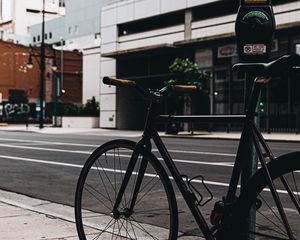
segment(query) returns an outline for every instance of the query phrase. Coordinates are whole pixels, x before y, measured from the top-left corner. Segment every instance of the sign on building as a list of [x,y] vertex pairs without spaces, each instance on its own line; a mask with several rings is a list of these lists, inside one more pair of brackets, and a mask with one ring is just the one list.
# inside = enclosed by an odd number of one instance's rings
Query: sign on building
[[197,49],[195,53],[195,63],[201,68],[211,68],[213,65],[213,53],[212,49]]
[[236,44],[228,44],[230,45],[226,45],[224,46],[218,47],[218,58],[224,58],[237,56],[237,48]]

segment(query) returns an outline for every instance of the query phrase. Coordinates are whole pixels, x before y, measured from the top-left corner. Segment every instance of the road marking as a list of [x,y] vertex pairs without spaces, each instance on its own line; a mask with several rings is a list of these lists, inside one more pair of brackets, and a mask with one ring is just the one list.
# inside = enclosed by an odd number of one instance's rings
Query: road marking
[[74,143],[55,142],[47,141],[31,140],[21,139],[5,138],[0,138],[0,141],[5,141],[3,142],[11,141],[18,142],[35,143],[49,144],[54,145],[64,145],[75,146],[92,147],[98,147],[99,145],[88,144]]
[[[84,165],[66,163],[62,162],[50,161],[37,159],[18,157],[4,155],[0,155],[0,158],[8,159],[13,160],[29,162],[45,164],[62,166],[78,168],[82,168],[83,166]],[[219,186],[223,187],[227,187],[230,185],[227,183],[217,182],[213,181],[209,181],[205,180],[204,183],[208,185]],[[106,168],[102,168],[99,170],[104,171],[103,170],[110,172],[120,172],[124,173],[127,171],[123,170],[118,170]],[[159,177],[155,174],[145,173],[145,176],[150,177]],[[277,190],[277,192],[283,194],[287,194],[287,191],[283,190]],[[195,183],[202,183],[202,180],[198,180],[196,179],[192,181]],[[100,169],[97,167],[92,167],[93,170],[98,170]],[[263,191],[269,192],[271,190],[266,188]],[[297,195],[300,195],[300,192],[293,192]],[[171,176],[169,176],[170,179],[173,180],[175,179]],[[137,171],[132,174],[137,175]],[[238,188],[240,188],[240,185],[238,185]]]
[[91,151],[87,151],[71,150],[61,149],[53,148],[49,148],[35,147],[23,146],[7,144],[0,144],[1,147],[13,148],[24,149],[37,150],[41,151],[45,151],[62,152],[68,153],[85,154],[90,154],[93,152]]
[[71,167],[82,168],[83,166],[84,165],[72,164],[61,162],[50,161],[37,159],[28,158],[18,157],[4,155],[0,155],[0,158],[15,160],[29,162],[40,163],[44,164],[57,165]]
[[[178,153],[192,154],[207,155],[221,156],[234,157],[237,155],[235,154],[223,153],[207,152],[192,151],[178,150],[172,150],[172,149],[170,150],[168,149],[169,152]],[[153,149],[153,151],[158,152],[158,149]]]
[[[43,151],[62,152],[65,153],[84,154],[88,154],[89,155],[93,152],[89,151],[86,151],[70,150],[63,149],[49,148],[36,147],[22,146],[6,144],[0,144],[1,147],[13,148],[24,149],[36,150]],[[219,166],[231,167],[233,166],[233,162],[209,162],[201,161],[189,160],[177,159],[173,159],[174,163],[175,162],[190,164],[204,165]],[[121,154],[123,155],[119,155],[123,157],[129,158],[132,156],[130,155]],[[161,158],[157,158],[161,161],[163,161],[163,159]]]
[[[48,144],[55,145],[74,146],[93,147],[99,147],[99,145],[88,144],[74,143],[55,142],[47,141],[30,140],[22,139],[6,139],[0,138],[0,141],[5,141],[5,142],[9,141],[22,142],[31,143],[29,142],[35,143]],[[211,152],[193,151],[180,150],[168,149],[169,152],[178,153],[190,154],[207,155],[222,156],[233,157],[237,154],[223,153]],[[158,149],[154,149],[151,151],[158,152]]]

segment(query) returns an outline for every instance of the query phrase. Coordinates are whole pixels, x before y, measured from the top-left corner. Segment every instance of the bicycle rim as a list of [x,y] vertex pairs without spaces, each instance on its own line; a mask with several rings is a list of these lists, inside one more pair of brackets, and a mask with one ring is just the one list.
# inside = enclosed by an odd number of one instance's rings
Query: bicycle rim
[[129,211],[130,205],[133,195],[133,190],[136,185],[138,173],[141,165],[142,155],[139,156],[118,210],[118,214],[112,214],[112,210],[119,190],[122,182],[135,144],[129,141],[122,141],[113,141],[99,148],[92,154],[84,168],[78,182],[75,207],[77,228],[81,240],[90,239],[105,239],[106,237],[110,239],[176,239],[177,235],[177,207],[174,193],[169,179],[156,158],[152,155],[146,156],[148,161],[147,168],[142,181],[134,208],[132,213]]
[[[242,203],[239,207],[240,214],[239,219],[244,218],[245,214],[245,209],[249,209],[251,206],[255,206],[256,210],[256,217],[253,219],[248,218],[251,228],[249,232],[247,232],[247,238],[244,237],[239,239],[277,239],[281,240],[300,239],[300,227],[299,229],[300,220],[300,152],[288,154],[278,158],[271,162],[268,167],[275,187],[283,209],[283,216],[278,207],[278,204],[273,197],[263,171],[261,170],[255,175],[246,188],[245,192],[248,192],[242,197]],[[282,179],[283,176],[292,193],[289,193],[288,189]]]

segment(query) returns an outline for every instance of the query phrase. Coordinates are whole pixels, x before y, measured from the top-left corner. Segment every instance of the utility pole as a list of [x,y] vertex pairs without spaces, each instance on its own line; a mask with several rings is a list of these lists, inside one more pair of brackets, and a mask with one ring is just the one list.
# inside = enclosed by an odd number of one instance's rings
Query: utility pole
[[43,0],[42,20],[42,28],[41,45],[40,64],[40,94],[39,92],[40,98],[40,108],[39,123],[39,127],[41,130],[44,126],[44,107],[45,83],[45,0]]

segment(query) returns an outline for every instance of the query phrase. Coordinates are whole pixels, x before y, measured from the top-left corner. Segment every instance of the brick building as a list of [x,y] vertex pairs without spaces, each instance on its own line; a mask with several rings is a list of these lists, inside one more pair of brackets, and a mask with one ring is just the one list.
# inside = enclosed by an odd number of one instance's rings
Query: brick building
[[[9,42],[0,41],[0,119],[14,121],[23,121],[27,116],[32,120],[37,119],[36,105],[39,101],[40,82],[39,57],[33,57],[33,68],[29,69],[27,65],[29,54],[29,48],[21,45],[17,45]],[[63,61],[61,61],[60,50],[56,54],[58,69],[54,72],[51,67],[53,59],[49,58],[46,59],[45,90],[46,116],[50,119],[52,112],[53,105],[55,101],[55,93],[60,93],[62,88],[66,92],[57,98],[57,102],[78,104],[82,102],[82,57],[81,53],[63,51]],[[47,49],[46,56],[52,56],[53,52]],[[34,54],[39,56],[39,50],[37,49]],[[63,64],[63,74],[61,70]]]

